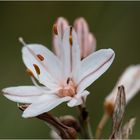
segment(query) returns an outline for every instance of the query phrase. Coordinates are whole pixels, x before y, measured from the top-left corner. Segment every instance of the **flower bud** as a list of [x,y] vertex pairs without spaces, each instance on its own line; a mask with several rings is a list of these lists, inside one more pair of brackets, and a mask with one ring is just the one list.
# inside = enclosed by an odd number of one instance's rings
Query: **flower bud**
[[112,109],[115,103],[115,102],[117,95],[117,91],[119,86],[122,85],[124,86],[126,95],[126,104],[137,94],[140,89],[140,65],[132,65],[134,66],[130,66],[127,68],[119,79],[116,85],[112,91],[106,98],[104,103],[106,111],[108,107],[109,109],[110,107],[110,111]]
[[[81,130],[80,129],[80,127],[77,121],[74,117],[69,115],[64,115],[66,116],[61,116],[59,119],[59,121],[63,124],[64,124],[65,127],[67,127],[68,135],[69,133],[70,137],[75,139],[77,134],[77,131]],[[61,137],[58,131],[54,129],[52,129],[50,133],[51,138],[56,139],[61,139]]]
[[59,118],[61,122],[65,125],[73,128],[77,131],[81,130],[80,129],[80,127],[77,121],[73,116],[69,115],[64,115],[66,116],[62,116]]
[[55,26],[53,27],[56,27],[52,29],[54,30],[53,33],[54,31],[53,38],[53,47],[54,53],[58,56],[60,56],[60,49],[61,45],[59,39],[62,39],[64,32],[64,31],[68,26],[69,25],[67,20],[65,18],[61,17],[59,17],[56,21],[55,25],[54,23]]
[[85,58],[86,57],[94,51],[95,51],[96,47],[96,40],[94,36],[89,32],[89,28],[87,23],[85,19],[83,18],[79,18],[75,20],[74,24],[74,28],[77,34],[80,48],[81,48],[81,59]]

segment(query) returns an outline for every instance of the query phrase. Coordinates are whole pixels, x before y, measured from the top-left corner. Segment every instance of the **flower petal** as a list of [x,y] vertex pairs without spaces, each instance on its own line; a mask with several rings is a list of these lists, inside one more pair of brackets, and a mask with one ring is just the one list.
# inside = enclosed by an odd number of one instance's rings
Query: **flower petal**
[[61,17],[59,17],[56,22],[55,25],[56,23],[56,27],[58,31],[58,32],[57,36],[56,34],[53,34],[53,49],[56,55],[60,58],[61,56],[61,48],[62,46],[61,41],[63,40],[61,40],[63,36],[64,32],[64,31],[68,26],[68,22],[65,18]]
[[82,58],[85,51],[85,49],[88,44],[88,40],[89,28],[87,23],[85,19],[81,17],[81,18],[76,19],[74,23],[74,27],[76,31],[78,37],[80,49],[81,49],[81,56]]
[[81,52],[80,51],[81,55],[81,59],[85,58],[86,57],[94,51],[95,51],[96,47],[96,40],[93,34],[89,32],[89,28],[87,23],[85,19],[81,17],[81,18],[76,19],[74,23],[74,27],[76,31],[78,37],[79,45]]
[[[24,46],[22,50],[23,58],[23,60],[28,69],[32,71],[35,77],[43,84],[49,88],[54,88],[58,80],[61,76],[60,62],[54,54],[45,47],[43,45],[37,44],[31,44]],[[40,71],[40,73],[38,74],[35,68],[35,64]],[[44,60],[42,61],[37,57],[39,56],[43,57]]]
[[112,63],[114,59],[115,55],[114,51],[111,49],[104,49],[97,51],[90,55],[84,59],[83,60],[81,66],[81,73],[80,71],[81,76],[79,80],[78,88],[77,91],[80,92],[82,91],[90,85],[98,78],[109,68]]
[[126,95],[126,103],[128,103],[138,92],[139,90],[140,92],[140,65],[132,65],[127,68],[126,69],[121,76],[117,82],[114,88],[110,94],[106,97],[105,102],[115,104],[116,97],[117,95],[118,87],[122,85],[124,86]]
[[73,29],[72,34],[72,43],[73,41],[72,46],[72,75],[73,79],[75,82],[76,84],[79,76],[79,72],[81,65],[80,49],[78,42],[78,39],[75,31]]
[[88,38],[88,43],[86,47],[84,48],[83,57],[81,58],[84,58],[91,54],[92,53],[96,50],[96,40],[95,36],[91,33],[89,33],[88,36],[87,40]]
[[15,87],[11,87],[3,89],[2,91],[4,94],[4,96],[10,100],[15,101],[13,102],[26,103],[31,103],[35,102],[37,98],[43,94],[41,90],[34,86],[19,86]]
[[86,90],[81,93],[76,94],[75,97],[74,97],[66,104],[70,107],[72,107],[77,106],[83,103],[83,99],[85,101],[88,94],[89,96],[89,92]]
[[66,28],[68,29],[65,29],[63,39],[61,51],[64,53],[62,53],[62,57],[63,71],[63,77],[66,81],[69,76],[70,78],[71,68],[71,48],[69,40],[70,34],[70,28]]
[[41,90],[38,88],[34,86],[14,86],[16,87],[11,87],[5,88],[1,91],[4,92],[6,94],[8,94],[20,96],[33,96],[31,95],[36,96],[38,96],[43,94]]
[[38,116],[39,115],[43,113],[47,112],[51,110],[63,102],[67,101],[71,99],[71,97],[69,97],[59,98],[58,96],[54,95],[43,95],[42,98],[41,96],[39,100],[38,98],[38,101],[32,104],[24,111],[22,116],[25,118]]

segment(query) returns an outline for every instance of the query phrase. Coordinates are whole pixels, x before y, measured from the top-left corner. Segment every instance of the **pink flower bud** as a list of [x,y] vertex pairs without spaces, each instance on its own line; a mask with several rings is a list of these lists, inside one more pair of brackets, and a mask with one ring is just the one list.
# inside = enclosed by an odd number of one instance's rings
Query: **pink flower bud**
[[79,18],[75,20],[74,24],[74,28],[77,34],[80,48],[81,48],[81,59],[85,58],[86,57],[93,52],[96,48],[96,40],[94,36],[89,32],[89,28],[87,23],[85,19],[83,18]]
[[127,68],[119,79],[116,85],[110,94],[106,97],[105,102],[105,106],[114,106],[115,101],[117,94],[118,87],[121,85],[123,85],[125,89],[126,97],[126,103],[127,103],[137,94],[140,89],[140,65],[133,65],[135,66],[130,66]]
[[55,26],[54,30],[55,28],[54,32],[53,37],[53,47],[54,53],[58,56],[60,56],[60,48],[61,46],[60,41],[60,37],[62,39],[64,32],[64,31],[68,26],[69,25],[67,20],[65,18],[61,17],[59,17],[56,21],[54,28]]

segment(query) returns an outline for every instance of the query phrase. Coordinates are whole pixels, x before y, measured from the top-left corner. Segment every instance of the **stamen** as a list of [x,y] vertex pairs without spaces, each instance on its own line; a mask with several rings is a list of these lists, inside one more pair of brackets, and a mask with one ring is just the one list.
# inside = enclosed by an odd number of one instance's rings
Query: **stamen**
[[70,81],[70,78],[68,76],[67,83],[68,85]]
[[70,27],[70,32],[69,41],[71,47],[73,43],[72,36],[72,27]]
[[29,69],[26,70],[27,74],[29,74],[29,76],[34,77],[34,76],[33,72]]
[[70,28],[70,36],[72,36],[72,25]]
[[31,79],[34,85],[39,88],[41,89],[40,85],[37,83],[34,77],[31,77]]
[[41,62],[42,60],[43,62],[44,58],[42,55],[38,54],[37,56]]
[[58,35],[57,24],[54,24],[53,27],[53,31],[55,35]]
[[19,37],[18,39],[20,43],[24,46],[26,45],[26,44],[22,37]]
[[37,74],[40,75],[40,67],[39,69],[38,65],[34,64],[33,65]]

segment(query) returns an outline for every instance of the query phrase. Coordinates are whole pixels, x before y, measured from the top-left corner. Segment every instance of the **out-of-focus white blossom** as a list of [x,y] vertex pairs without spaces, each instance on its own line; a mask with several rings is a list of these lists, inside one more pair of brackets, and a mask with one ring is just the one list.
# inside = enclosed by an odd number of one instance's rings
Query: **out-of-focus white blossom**
[[117,95],[118,87],[122,85],[123,85],[125,89],[126,99],[126,103],[127,103],[137,94],[140,89],[140,65],[131,65],[133,66],[129,66],[124,72],[119,79],[111,93],[106,97],[105,102],[105,106],[111,109],[111,106],[114,106],[115,100]]

